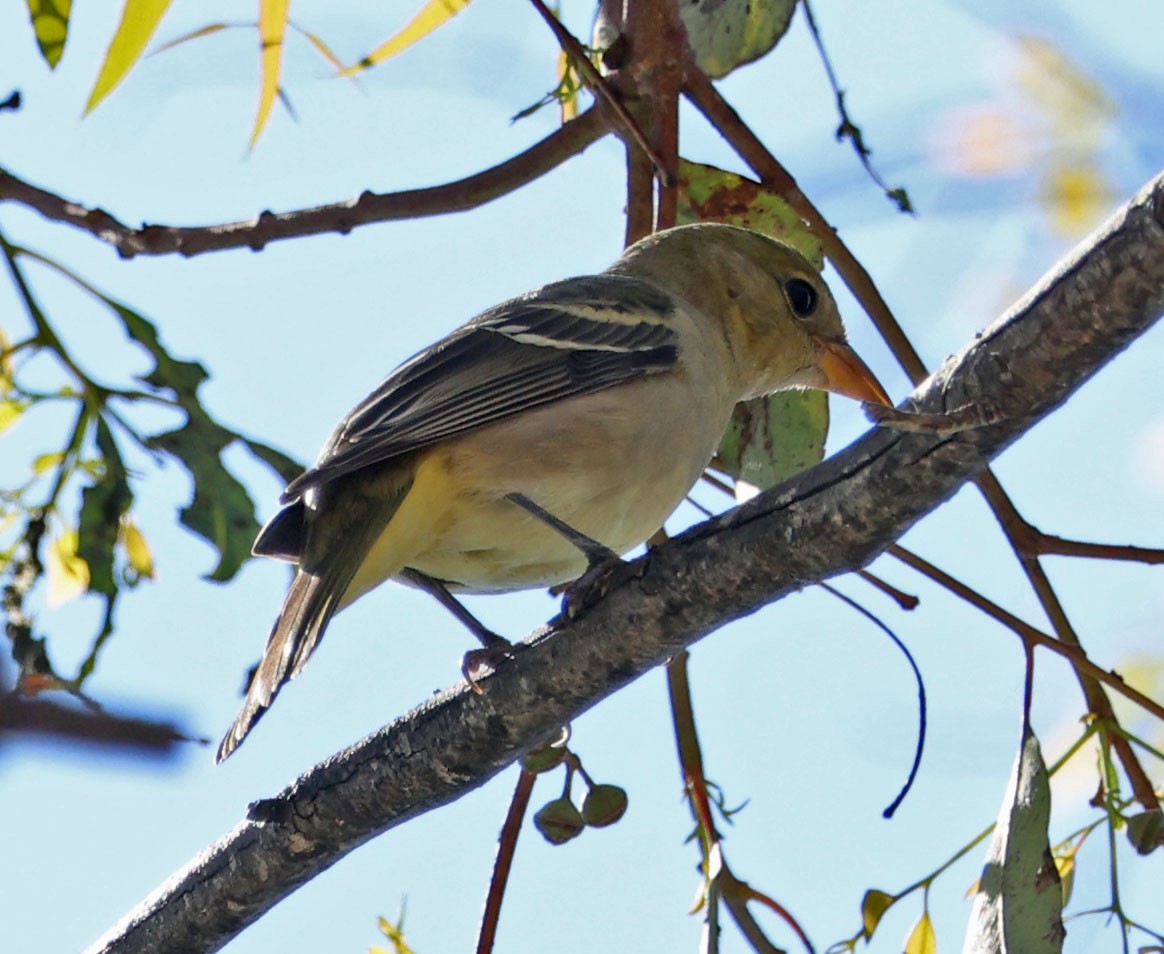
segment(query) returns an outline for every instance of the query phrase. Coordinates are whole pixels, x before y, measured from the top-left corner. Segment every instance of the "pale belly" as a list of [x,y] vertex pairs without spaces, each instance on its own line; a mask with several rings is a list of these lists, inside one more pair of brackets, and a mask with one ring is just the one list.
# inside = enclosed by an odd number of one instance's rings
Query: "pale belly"
[[[572,527],[621,555],[639,545],[660,528],[692,487],[712,455],[726,425],[730,406],[694,416],[689,408],[635,406],[629,417],[614,417],[627,407],[624,394],[617,400],[589,400],[579,414],[562,405],[491,426],[436,450],[428,465],[442,468],[453,485],[461,489],[433,527],[431,537],[406,564],[463,592],[494,592],[553,585],[578,578],[588,565],[582,553],[562,535],[505,498],[508,493],[521,493]],[[644,401],[659,398],[644,381]],[[683,427],[674,428],[674,416],[683,418]]]

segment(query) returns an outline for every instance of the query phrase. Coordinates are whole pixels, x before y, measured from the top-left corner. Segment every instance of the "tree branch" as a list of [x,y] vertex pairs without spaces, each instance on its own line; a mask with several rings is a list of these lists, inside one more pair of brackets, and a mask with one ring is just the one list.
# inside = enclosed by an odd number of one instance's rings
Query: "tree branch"
[[219,250],[247,248],[257,251],[274,241],[330,232],[348,234],[353,228],[372,223],[437,215],[470,210],[511,192],[552,170],[606,135],[610,131],[600,110],[593,107],[518,155],[469,177],[436,186],[390,193],[365,192],[353,200],[283,213],[262,212],[257,218],[239,222],[204,226],[145,225],[133,229],[101,209],[82,206],[21,179],[0,168],[0,201],[16,202],[34,210],[46,218],[82,229],[114,247],[123,258],[177,253],[187,257]]
[[558,617],[531,638],[531,646],[486,680],[483,696],[458,686],[306,773],[275,798],[252,805],[251,817],[185,867],[90,950],[97,952],[215,951],[279,900],[363,842],[483,784],[535,744],[610,694],[717,628],[814,582],[862,567],[955,491],[1151,325],[1164,309],[1164,174],[960,354],[948,361],[914,396],[921,410],[935,412],[974,401],[994,412],[988,426],[949,435],[877,429],[834,458],[714,520],[701,524],[629,565],[627,576],[603,600],[569,622]]

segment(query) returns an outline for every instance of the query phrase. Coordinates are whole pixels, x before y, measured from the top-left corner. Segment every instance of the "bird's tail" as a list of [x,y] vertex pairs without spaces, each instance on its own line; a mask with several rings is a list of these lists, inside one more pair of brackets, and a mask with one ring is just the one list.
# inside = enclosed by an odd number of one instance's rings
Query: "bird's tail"
[[273,701],[281,687],[300,672],[321,638],[331,618],[339,607],[339,602],[351,578],[351,572],[344,574],[326,571],[319,575],[299,569],[286,596],[280,613],[271,631],[262,660],[254,671],[242,708],[217,750],[216,761],[222,762],[238,747]]

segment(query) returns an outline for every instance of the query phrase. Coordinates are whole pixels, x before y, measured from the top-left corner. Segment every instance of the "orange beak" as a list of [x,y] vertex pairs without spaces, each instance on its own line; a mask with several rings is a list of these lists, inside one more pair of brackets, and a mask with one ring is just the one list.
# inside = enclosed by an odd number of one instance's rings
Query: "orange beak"
[[846,342],[814,336],[813,341],[818,357],[818,365],[824,377],[826,390],[861,401],[892,407],[893,403],[875,376]]

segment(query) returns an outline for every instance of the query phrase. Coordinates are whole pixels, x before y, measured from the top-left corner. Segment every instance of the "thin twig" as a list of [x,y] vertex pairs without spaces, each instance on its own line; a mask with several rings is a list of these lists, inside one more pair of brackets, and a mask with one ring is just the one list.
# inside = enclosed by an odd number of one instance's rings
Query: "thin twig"
[[915,595],[907,593],[892,585],[878,576],[867,570],[857,570],[856,575],[895,601],[902,610],[909,611],[916,609],[920,602],[919,598]]
[[904,187],[890,187],[872,165],[871,156],[872,150],[865,144],[861,128],[854,123],[848,113],[845,103],[845,92],[841,89],[818,27],[809,0],[801,0],[809,30],[819,53],[834,95],[841,122],[835,133],[838,141],[848,139],[852,144],[863,167],[875,183],[902,212],[913,214],[914,210]]
[[614,112],[632,139],[650,160],[660,181],[667,182],[673,178],[665,163],[653,147],[638,122],[592,63],[584,47],[565,27],[554,13],[540,0],[529,0],[554,34],[562,48],[588,84],[605,104]]
[[260,250],[270,242],[329,232],[345,234],[357,227],[376,222],[425,217],[469,210],[510,193],[547,173],[609,133],[607,122],[601,111],[593,107],[513,158],[465,178],[436,186],[390,193],[363,192],[359,197],[339,203],[282,213],[265,212],[250,220],[208,226],[179,226],[147,225],[137,229],[126,225],[105,211],[76,204],[0,169],[0,201],[14,201],[38,212],[47,219],[76,227],[115,247],[121,256],[180,254],[187,257],[219,250],[246,248]]
[[1063,657],[1076,669],[1103,683],[1164,721],[1164,706],[1129,685],[1117,674],[1103,669],[1093,662],[1081,647],[1070,645],[1032,626],[934,565],[919,555],[899,545],[893,545],[885,552],[921,573],[1014,632],[1026,643],[1044,647]]
[[489,954],[493,949],[503,898],[515,851],[518,837],[536,780],[536,774],[521,768],[507,814],[498,839],[498,849],[481,923],[476,950],[476,954]]

